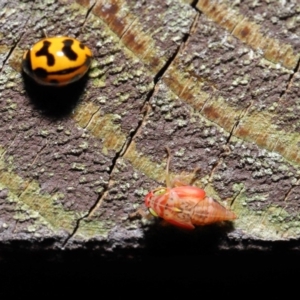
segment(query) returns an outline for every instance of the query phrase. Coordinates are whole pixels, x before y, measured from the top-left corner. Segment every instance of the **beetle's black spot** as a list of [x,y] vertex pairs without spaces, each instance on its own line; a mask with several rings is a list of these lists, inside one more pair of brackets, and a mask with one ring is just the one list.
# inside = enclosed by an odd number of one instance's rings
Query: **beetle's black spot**
[[49,53],[49,48],[51,44],[52,43],[47,40],[45,40],[44,42],[43,40],[43,45],[41,49],[40,50],[36,52],[36,56],[46,56],[47,60],[47,65],[49,66],[53,66],[55,63],[55,59],[53,54]]
[[64,47],[63,45],[62,51],[66,57],[70,60],[75,61],[77,59],[78,55],[73,51],[71,47],[74,42],[72,39],[67,39],[63,41]]
[[85,47],[85,45],[81,43],[80,43],[79,46],[83,51]]
[[33,71],[33,72],[37,77],[42,78],[46,78],[48,74],[48,72],[43,68],[38,68],[34,70]]

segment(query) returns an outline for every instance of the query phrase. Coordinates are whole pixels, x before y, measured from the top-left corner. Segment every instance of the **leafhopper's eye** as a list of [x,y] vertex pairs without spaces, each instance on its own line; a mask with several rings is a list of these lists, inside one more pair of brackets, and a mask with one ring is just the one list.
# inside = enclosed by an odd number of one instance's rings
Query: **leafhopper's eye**
[[162,195],[166,193],[166,188],[160,188],[156,190],[153,192],[153,195],[158,196]]

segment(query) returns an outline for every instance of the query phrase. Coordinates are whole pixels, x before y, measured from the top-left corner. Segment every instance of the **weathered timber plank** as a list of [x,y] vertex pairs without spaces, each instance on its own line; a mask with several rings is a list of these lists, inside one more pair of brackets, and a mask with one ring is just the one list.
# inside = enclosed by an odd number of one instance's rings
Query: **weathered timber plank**
[[[249,245],[263,247],[265,241],[297,240],[300,234],[299,211],[299,99],[299,5],[292,1],[283,9],[277,1],[275,5],[263,3],[256,7],[251,1],[232,5],[230,1],[143,1],[81,1],[2,2],[0,45],[1,52],[0,103],[0,144],[1,150],[0,169],[0,241],[8,244],[15,240],[43,248],[40,241],[51,240],[50,248],[77,248],[88,247],[105,251],[120,249],[161,249],[178,245],[182,248],[196,247],[192,252],[203,249],[244,248]],[[170,148],[173,155],[171,170],[173,175],[184,171],[191,172],[197,166],[201,168],[197,185],[204,188],[209,195],[230,205],[239,217],[236,222],[201,228],[187,234],[152,220],[130,219],[129,215],[142,205],[145,193],[164,183],[165,145]],[[93,50],[94,57],[87,81],[68,89],[55,90],[35,85],[21,78],[21,54],[42,36],[42,29],[50,36],[69,35],[80,39]]]

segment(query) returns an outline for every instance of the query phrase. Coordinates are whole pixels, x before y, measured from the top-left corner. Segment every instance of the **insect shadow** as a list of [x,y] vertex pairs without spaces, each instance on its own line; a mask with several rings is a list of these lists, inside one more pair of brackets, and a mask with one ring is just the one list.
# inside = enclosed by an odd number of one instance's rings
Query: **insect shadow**
[[82,95],[84,89],[87,83],[88,76],[86,75],[79,80],[73,83],[60,87],[56,87],[38,84],[32,79],[23,71],[22,74],[24,82],[24,87],[29,97],[32,104],[45,115],[49,117],[56,118],[60,118],[69,115],[75,107],[79,102]]
[[228,239],[227,234],[234,230],[233,224],[230,222],[225,222],[198,227],[193,230],[179,229],[169,224],[165,224],[161,219],[156,219],[156,222],[144,230],[144,238],[145,248],[149,255],[156,255],[167,256],[171,254],[174,255],[188,255],[211,254],[220,251],[220,246],[226,245]]
[[[141,209],[131,215],[133,217],[139,216],[149,220],[154,215],[158,221],[152,224],[154,225],[147,229],[146,240],[150,248],[155,245],[155,248],[160,247],[171,249],[179,249],[180,254],[186,249],[194,250],[193,245],[197,245],[197,251],[204,250],[211,247],[217,250],[220,241],[226,241],[228,231],[234,230],[232,221],[236,219],[235,213],[227,209],[219,203],[206,195],[205,191],[197,187],[192,185],[197,178],[199,168],[195,168],[193,176],[189,183],[184,182],[181,177],[170,178],[169,167],[171,159],[170,149],[166,147],[167,154],[166,175],[166,187],[159,187],[149,192],[145,198],[145,204],[150,213],[146,213]],[[165,226],[161,226],[165,222]]]

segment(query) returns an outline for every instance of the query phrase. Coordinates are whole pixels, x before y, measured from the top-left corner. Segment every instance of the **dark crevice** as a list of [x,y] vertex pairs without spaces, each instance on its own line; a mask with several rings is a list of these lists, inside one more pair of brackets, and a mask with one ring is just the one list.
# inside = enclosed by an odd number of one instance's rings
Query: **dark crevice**
[[300,66],[300,57],[299,59],[294,69],[293,68],[293,73],[291,73],[288,79],[286,87],[281,93],[279,99],[279,103],[288,91],[293,81],[293,79],[296,73],[299,72]]
[[[112,160],[111,166],[108,172],[109,177],[108,182],[103,191],[97,198],[95,202],[90,208],[88,212],[77,220],[74,229],[70,235],[66,239],[62,245],[63,249],[69,241],[76,233],[80,226],[82,220],[91,216],[95,210],[99,209],[101,205],[103,199],[109,190],[112,174],[119,158],[123,156],[130,147],[135,137],[143,126],[148,115],[150,110],[149,107],[149,101],[153,96],[157,89],[157,84],[164,75],[178,54],[189,38],[197,20],[199,14],[197,14],[192,24],[188,33],[184,35],[182,41],[180,45],[174,53],[166,62],[163,66],[153,78],[154,87],[149,91],[144,103],[140,111],[143,116],[136,126],[136,128],[129,133],[128,137],[119,151],[115,155]],[[94,6],[96,5],[96,1],[89,10],[87,17]],[[194,1],[195,6],[198,1]]]
[[91,14],[92,10],[96,4],[97,2],[96,0],[88,9],[86,13],[86,14],[83,24],[82,24],[80,29],[77,33],[76,35],[75,33],[75,38],[79,38],[77,37],[81,34],[82,30],[84,27],[90,14]]
[[[15,49],[18,45],[24,34],[25,34],[26,30],[24,30],[16,42],[11,48],[6,58],[4,59],[3,64],[0,70],[0,74],[1,74],[4,67]],[[28,18],[25,23],[23,27],[24,28],[26,28],[27,24],[30,19],[31,18]]]
[[88,214],[85,215],[77,220],[76,223],[76,224],[72,232],[66,239],[62,244],[62,248],[66,248],[65,247],[68,242],[76,233],[80,225],[81,220],[87,217]]
[[242,189],[240,190],[239,190],[233,198],[230,204],[231,209],[233,205],[234,205],[235,201],[239,196],[242,192],[244,190]]
[[6,64],[6,63],[9,59],[15,49],[18,45],[18,44],[23,36],[24,35],[24,31],[23,33],[19,38],[16,43],[12,46],[3,62],[3,64],[0,70],[0,74],[1,73],[3,69]]
[[190,5],[195,9],[197,9],[197,7],[196,7],[198,3],[198,0],[193,0]]
[[[166,62],[162,68],[158,71],[156,75],[155,75],[153,80],[155,85],[156,85],[163,76],[168,69],[169,67],[175,59],[178,54],[181,47],[182,46],[179,46],[174,53]],[[184,39],[185,41],[188,37],[188,35],[187,33],[184,37]],[[184,41],[182,42],[184,43]]]
[[91,12],[95,5],[96,5],[97,1],[95,1],[88,10],[86,14],[85,20],[87,20]]
[[[186,43],[191,35],[196,23],[197,23],[198,18],[199,14],[197,13],[190,27],[189,32],[184,35],[181,43],[173,54],[166,62],[164,65],[158,72],[154,77],[154,84],[156,85],[159,81],[164,75],[177,56],[180,52],[182,48]],[[154,86],[154,88],[153,91],[155,88]]]
[[37,159],[41,154],[43,151],[48,145],[47,142],[46,144],[42,146],[40,150],[36,153],[35,157],[32,162],[31,165],[35,164],[35,163]]
[[131,28],[136,21],[137,19],[136,17],[127,27],[122,33],[119,38],[120,38],[121,41],[126,34]]
[[245,116],[250,108],[253,104],[253,101],[251,101],[247,107],[242,111],[238,117],[237,121],[235,123],[232,127],[231,132],[230,130],[229,135],[226,141],[226,145],[228,145],[230,141],[232,136],[233,136],[235,130],[238,126],[243,117]]
[[84,219],[90,217],[96,209],[98,209],[101,205],[102,200],[109,190],[112,174],[119,158],[123,156],[123,155],[129,147],[134,137],[144,123],[144,120],[148,114],[148,110],[144,108],[148,105],[149,97],[151,97],[153,93],[154,88],[148,95],[148,96],[142,109],[141,108],[141,113],[143,113],[143,118],[139,121],[137,126],[136,129],[131,132],[128,137],[119,151],[118,150],[112,160],[112,163],[109,169],[108,173],[109,177],[108,182],[104,188],[103,192],[99,195],[94,203],[86,214],[78,219],[75,226],[73,231],[66,239],[62,244],[62,248],[64,248],[68,242],[76,233],[80,225],[80,222]]
[[228,145],[233,135],[233,133],[237,127],[241,119],[240,118],[239,116],[238,119],[232,127],[232,129],[230,130],[228,138],[226,140],[226,144]]
[[[223,147],[223,151],[220,153],[220,157],[218,161],[214,164],[210,173],[208,183],[212,182],[212,177],[215,171],[218,167],[223,161],[224,157],[228,156],[230,154],[231,150],[230,151],[229,145],[231,138],[233,135],[235,130],[239,125],[239,124],[242,119],[247,113],[250,108],[253,104],[253,101],[251,101],[247,107],[240,113],[237,120],[232,127],[232,129],[230,130],[228,138],[227,137],[226,142]],[[235,200],[236,196],[231,203],[231,206]]]
[[[234,33],[236,28],[241,24],[243,24],[241,23],[245,21],[243,20],[247,20],[247,18],[245,15],[242,19],[235,23],[232,29],[228,31],[232,36],[233,34]],[[255,50],[254,48],[251,49]]]
[[209,175],[208,179],[207,184],[206,184],[203,186],[204,190],[207,186],[208,185],[212,182],[212,178],[214,173],[218,166],[222,163],[223,159],[222,156],[213,166]]
[[287,202],[285,201],[287,200],[289,196],[292,192],[295,187],[299,186],[300,182],[300,179],[298,179],[295,185],[292,185],[286,193],[284,197],[283,202]]

